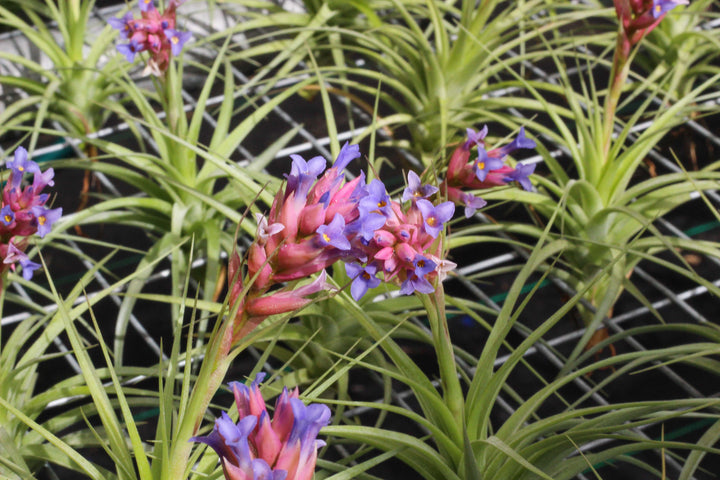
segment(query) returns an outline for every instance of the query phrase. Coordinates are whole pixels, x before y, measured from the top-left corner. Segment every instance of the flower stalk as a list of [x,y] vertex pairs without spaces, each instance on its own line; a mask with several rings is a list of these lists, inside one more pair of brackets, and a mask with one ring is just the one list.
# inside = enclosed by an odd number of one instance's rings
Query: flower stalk
[[[457,365],[446,317],[444,289],[441,282],[437,282],[434,293],[426,294],[418,294],[427,313],[428,320],[432,334],[433,342],[437,357],[444,400],[459,426],[465,425],[465,413],[464,396],[457,370]],[[457,439],[459,445],[461,439]]]

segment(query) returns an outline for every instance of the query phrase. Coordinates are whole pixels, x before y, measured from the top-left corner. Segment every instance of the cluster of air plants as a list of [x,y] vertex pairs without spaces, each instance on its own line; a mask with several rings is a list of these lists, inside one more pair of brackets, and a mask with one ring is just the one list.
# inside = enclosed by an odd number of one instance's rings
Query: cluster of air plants
[[[640,262],[654,262],[719,296],[717,285],[693,271],[677,249],[719,259],[720,244],[661,234],[655,220],[718,187],[717,161],[694,171],[679,157],[677,171],[638,179],[643,162],[674,129],[716,109],[720,71],[714,63],[720,31],[705,22],[713,8],[710,1],[616,0],[612,9],[590,2],[409,1],[401,0],[305,1],[305,12],[290,12],[269,1],[137,0],[103,19],[99,34],[91,26],[96,6],[92,0],[32,1],[0,5],[0,26],[25,37],[45,57],[33,60],[2,50],[0,58],[17,71],[0,77],[0,86],[19,94],[0,115],[0,139],[16,148],[21,137],[33,155],[49,135],[81,144],[84,158],[61,158],[43,172],[22,146],[7,156],[0,216],[0,311],[6,300],[18,317],[3,322],[0,339],[0,478],[32,478],[69,473],[72,478],[286,480],[380,478],[384,461],[398,459],[407,478],[477,480],[600,478],[603,463],[625,464],[666,479],[665,461],[674,462],[680,479],[700,478],[706,459],[720,455],[720,400],[697,392],[687,398],[615,399],[610,387],[632,376],[679,365],[718,378],[720,328],[665,319],[659,325],[637,326],[615,335],[595,333],[624,291],[649,305],[632,276]],[[500,306],[485,297],[446,293],[447,282],[459,280],[479,291],[463,273],[468,247],[482,253],[489,243],[520,252],[522,263],[489,271],[510,285]],[[308,92],[319,92],[324,115],[320,130],[329,132],[329,153],[308,157],[279,151],[305,132],[303,124],[282,130],[272,115],[288,101],[308,102]],[[66,188],[51,197],[43,189],[74,168],[123,184],[121,190],[86,197],[77,212],[62,217]],[[38,237],[47,253],[82,245],[112,249],[104,259],[76,252],[86,269],[63,294],[52,263],[37,255]],[[564,353],[547,344],[548,333],[560,328],[575,311],[585,321],[580,340]],[[657,335],[679,336],[676,345],[619,352],[600,360],[596,352],[614,343]],[[371,125],[343,146],[338,134],[338,102],[345,102],[344,115],[372,114]],[[131,321],[162,331],[152,363],[139,361]],[[690,441],[650,436],[647,431],[690,420],[703,424],[703,433]],[[139,232],[147,249],[94,237],[96,224]],[[418,158],[421,171],[400,171],[378,153],[386,146]],[[210,35],[193,28],[218,12],[246,18]],[[138,254],[130,272],[107,281],[117,250]],[[564,287],[566,297],[541,310],[540,288],[548,279]],[[454,317],[470,324],[483,344],[464,350]],[[561,362],[548,374],[530,360],[533,351],[551,351]],[[532,221],[497,221],[499,210],[524,204]],[[382,398],[367,402],[355,377],[374,377]],[[44,381],[43,371],[61,362],[75,370]],[[107,121],[127,125],[129,134],[98,134]],[[255,133],[271,126],[273,140],[260,148],[252,144]],[[538,387],[515,389],[512,378],[526,374]],[[540,76],[536,65],[557,67],[557,76]],[[117,305],[108,316],[95,314],[113,299]],[[159,305],[166,315],[160,320],[144,308]],[[167,276],[160,293],[149,282]],[[46,282],[32,273],[45,264]],[[647,451],[658,454],[651,461],[635,455]]]

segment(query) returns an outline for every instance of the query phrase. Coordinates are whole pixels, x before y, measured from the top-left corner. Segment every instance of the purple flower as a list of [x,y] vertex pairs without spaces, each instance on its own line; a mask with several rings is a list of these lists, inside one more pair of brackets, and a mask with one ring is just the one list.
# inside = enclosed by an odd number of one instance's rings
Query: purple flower
[[426,294],[434,292],[434,288],[426,278],[422,277],[412,274],[402,283],[400,290],[400,294],[406,295],[410,295],[414,292],[424,293]]
[[325,169],[327,161],[324,157],[320,156],[313,157],[309,161],[305,161],[300,155],[294,154],[290,156],[292,161],[290,176],[299,176],[300,174],[309,175],[315,180]]
[[37,172],[34,174],[32,187],[34,192],[37,193],[41,192],[45,186],[54,186],[54,180],[53,182],[54,174],[54,168],[50,168],[43,173]]
[[439,190],[437,187],[430,185],[422,185],[420,178],[414,171],[409,171],[407,179],[409,185],[404,189],[402,197],[403,202],[413,199],[414,200],[421,198],[428,198]]
[[415,268],[414,272],[417,277],[423,277],[436,269],[437,265],[435,262],[428,258],[419,254],[413,259],[413,264]]
[[511,143],[500,148],[494,149],[488,154],[493,157],[502,158],[519,149],[531,149],[536,147],[536,143],[532,140],[527,138],[525,135],[524,127],[521,127],[517,137]]
[[0,221],[6,226],[10,226],[15,220],[15,215],[13,211],[8,204],[0,209]]
[[377,267],[373,265],[368,265],[364,267],[355,263],[346,263],[345,268],[347,275],[353,280],[351,286],[351,296],[357,301],[364,296],[368,290],[376,287],[380,284],[381,280],[376,277]]
[[11,168],[11,184],[12,188],[17,188],[20,186],[24,173],[40,173],[40,168],[36,163],[28,159],[27,150],[23,147],[18,147],[14,153],[14,160],[6,162],[6,167]]
[[299,155],[291,155],[292,161],[291,170],[289,175],[287,175],[287,184],[286,193],[295,192],[295,199],[300,202],[304,202],[307,196],[309,190],[317,178],[324,170],[327,162],[323,157],[319,156],[314,157],[307,162]]
[[171,45],[171,51],[174,56],[179,56],[182,49],[185,43],[190,40],[192,36],[192,32],[184,32],[172,29],[165,29],[164,32],[166,37]]
[[359,217],[347,226],[346,233],[357,233],[365,242],[369,242],[374,236],[376,231],[380,229],[385,225],[387,219],[382,213],[373,212],[365,213],[361,212]]
[[528,177],[535,171],[536,164],[526,164],[518,163],[514,171],[506,175],[503,179],[505,182],[509,182],[516,181],[520,184],[523,189],[527,191],[532,191],[533,187]]
[[686,5],[689,3],[688,0],[653,0],[652,14],[655,19],[659,18],[663,15],[677,6],[681,4]]
[[471,149],[473,144],[475,144],[478,146],[483,146],[483,140],[486,136],[488,132],[487,126],[484,126],[479,132],[475,132],[473,129],[469,128],[466,129],[467,139],[464,145],[465,150]]
[[445,202],[434,207],[430,201],[423,199],[417,200],[417,206],[421,212],[424,220],[425,231],[434,238],[439,234],[444,224],[451,219],[454,213],[454,206],[453,202]]
[[138,0],[140,11],[145,12],[151,11],[155,9],[154,2],[153,0]]
[[356,144],[350,145],[347,141],[342,148],[336,160],[332,166],[339,171],[345,169],[351,160],[359,157],[360,155],[359,145]]
[[477,209],[484,207],[488,203],[480,197],[477,197],[472,194],[468,192],[464,192],[460,195],[460,199],[463,203],[465,207],[464,209],[465,217],[469,218],[475,213]]
[[26,255],[25,258],[20,258],[19,262],[22,269],[22,275],[25,280],[31,280],[33,276],[34,271],[41,267],[41,265],[37,263],[30,261]]
[[351,246],[345,235],[345,221],[342,215],[337,213],[329,225],[322,225],[316,230],[320,243],[324,246],[332,246],[341,250],[350,250]]
[[135,40],[131,40],[129,44],[121,44],[117,45],[116,49],[120,54],[124,55],[128,62],[133,63],[135,58],[135,55],[143,50],[144,46]]
[[487,152],[482,146],[478,145],[477,149],[478,153],[478,157],[473,167],[477,180],[484,181],[490,171],[502,168],[504,164],[500,158],[489,157]]
[[388,217],[393,213],[390,205],[391,200],[386,191],[386,188],[383,182],[377,179],[373,179],[366,187],[367,195],[361,199],[358,206],[361,213],[378,212]]
[[47,209],[41,206],[34,206],[31,210],[37,221],[38,228],[37,233],[42,238],[50,231],[53,223],[60,219],[62,212],[62,208],[52,209]]
[[134,19],[132,12],[128,12],[121,18],[112,17],[108,21],[111,27],[119,31],[124,38],[129,39],[132,33],[133,29],[131,23]]

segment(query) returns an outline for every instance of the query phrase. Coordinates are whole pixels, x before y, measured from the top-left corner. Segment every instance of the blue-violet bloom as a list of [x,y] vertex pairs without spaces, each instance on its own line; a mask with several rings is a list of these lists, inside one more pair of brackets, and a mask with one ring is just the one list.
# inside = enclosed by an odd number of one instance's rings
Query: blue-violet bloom
[[443,227],[443,224],[450,220],[454,213],[454,206],[453,202],[448,201],[435,206],[430,201],[423,199],[417,200],[417,205],[423,216],[425,231],[435,239]]
[[365,295],[368,290],[376,287],[380,284],[381,280],[376,277],[377,267],[371,264],[364,267],[355,263],[345,263],[346,274],[353,280],[351,286],[351,296],[357,301]]
[[416,200],[420,198],[428,198],[439,190],[437,187],[430,185],[422,185],[420,177],[413,171],[409,171],[407,178],[408,186],[404,189],[402,197],[403,202],[410,200]]

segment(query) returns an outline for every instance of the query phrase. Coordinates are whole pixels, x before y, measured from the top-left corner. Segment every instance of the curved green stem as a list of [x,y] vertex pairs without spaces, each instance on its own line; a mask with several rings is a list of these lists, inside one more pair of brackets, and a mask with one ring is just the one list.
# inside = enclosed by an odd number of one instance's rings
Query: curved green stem
[[464,397],[457,371],[457,366],[452,342],[450,337],[445,310],[444,292],[441,281],[437,283],[434,293],[426,295],[419,295],[426,310],[431,330],[439,367],[443,397],[453,416],[461,426],[465,424],[465,418]]
[[188,461],[193,445],[189,440],[197,434],[210,402],[221,385],[233,358],[230,354],[232,343],[233,322],[232,317],[228,317],[207,346],[206,354],[197,377],[197,381],[193,387],[188,406],[183,412],[179,412],[178,428],[176,434],[174,435],[168,462],[162,465],[161,480],[171,480],[187,478],[189,466]]

